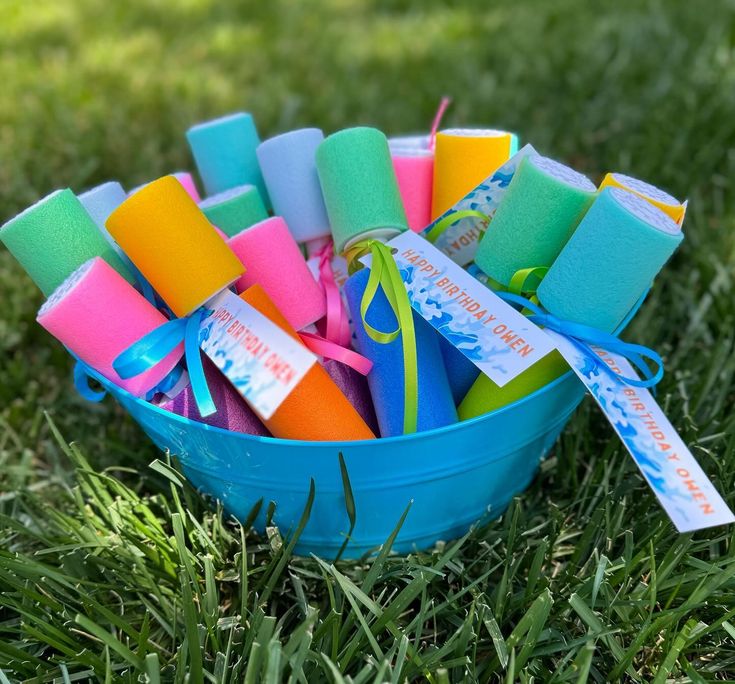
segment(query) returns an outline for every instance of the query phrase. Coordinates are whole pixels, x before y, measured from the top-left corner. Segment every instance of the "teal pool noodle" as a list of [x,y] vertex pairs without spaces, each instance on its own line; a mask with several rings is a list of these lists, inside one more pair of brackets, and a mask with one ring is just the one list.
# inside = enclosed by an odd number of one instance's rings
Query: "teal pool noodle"
[[68,187],[51,193],[7,222],[0,230],[0,239],[29,275],[46,297],[50,296],[59,285],[81,265],[94,257],[101,257],[130,282],[134,282],[133,275],[77,197]]
[[382,132],[374,128],[357,127],[342,130],[327,137],[318,147],[316,153],[316,165],[334,240],[335,252],[341,253],[364,236],[370,236],[385,241],[409,229],[386,137]]
[[[350,276],[345,282],[344,289],[355,330],[357,350],[372,361],[374,365],[367,378],[382,438],[403,434],[404,402],[404,374],[402,344],[401,336],[387,344],[381,344],[370,338],[365,330],[360,313],[360,303],[369,278],[369,269],[365,268]],[[416,336],[418,395],[417,432],[453,424],[458,420],[455,405],[439,347],[439,334],[422,318],[413,311]],[[380,287],[366,314],[368,324],[382,330],[395,330],[397,322],[383,291]]]
[[601,192],[538,288],[537,295],[542,305],[555,316],[611,332],[616,329],[646,290],[650,287],[655,277],[683,240],[680,226],[659,209],[640,197],[618,188],[610,187]]
[[251,113],[238,112],[223,117],[194,125],[187,131],[186,136],[207,195],[214,195],[239,186],[250,184],[257,187],[266,205],[270,210],[270,204],[255,150],[261,142]]
[[233,188],[209,197],[201,201],[198,206],[207,217],[211,223],[220,229],[229,237],[233,237],[243,230],[268,218],[268,213],[263,203],[259,190],[253,185],[245,185]]
[[595,197],[596,187],[587,177],[551,159],[536,155],[523,158],[480,243],[475,258],[475,263],[483,272],[506,287],[517,270],[534,267],[550,267],[568,240]]

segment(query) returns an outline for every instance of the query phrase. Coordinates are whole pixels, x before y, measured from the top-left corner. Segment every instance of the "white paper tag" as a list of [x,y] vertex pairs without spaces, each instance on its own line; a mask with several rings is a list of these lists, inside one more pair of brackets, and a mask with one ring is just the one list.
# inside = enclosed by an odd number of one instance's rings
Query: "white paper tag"
[[[414,310],[421,316],[499,386],[503,386],[554,349],[554,345],[543,331],[419,235],[410,231],[406,231],[386,244],[395,251],[394,257]],[[372,257],[368,255],[361,260],[369,266]]]
[[592,360],[565,337],[550,330],[545,330],[559,351],[588,389],[613,427],[679,532],[687,532],[723,524],[735,522],[735,517],[679,436],[647,389],[626,385],[605,369],[605,364],[626,377],[636,377],[635,371],[625,358],[598,348],[593,348],[600,360]]
[[[480,212],[487,217],[493,216],[518,166],[524,157],[537,154],[536,150],[528,143],[489,177],[421,232],[425,238],[435,225],[451,214],[460,211],[472,210]],[[460,266],[464,266],[474,261],[480,236],[487,227],[488,219],[477,217],[464,217],[445,230],[434,242],[435,246]]]
[[256,413],[264,420],[268,420],[316,361],[317,357],[253,307],[229,290],[225,290],[213,298],[204,306],[211,312],[202,322],[199,334],[199,346],[247,401]]

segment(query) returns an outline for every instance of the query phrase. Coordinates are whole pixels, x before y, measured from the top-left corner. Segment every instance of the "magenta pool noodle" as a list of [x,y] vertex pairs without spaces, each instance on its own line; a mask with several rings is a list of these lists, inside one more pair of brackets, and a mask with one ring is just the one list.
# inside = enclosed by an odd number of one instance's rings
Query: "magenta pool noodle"
[[357,411],[369,427],[375,434],[379,434],[379,429],[375,412],[366,378],[352,368],[333,359],[326,359],[321,363],[330,377]]
[[115,181],[110,181],[94,187],[77,196],[79,200],[93,220],[103,235],[116,251],[121,251],[119,247],[105,227],[105,222],[114,209],[126,199],[127,194],[120,183]]
[[216,408],[216,412],[206,417],[202,417],[196,405],[192,390],[190,385],[172,399],[166,399],[159,406],[164,409],[189,419],[226,430],[259,436],[270,436],[269,432],[234,387],[222,374],[209,359],[201,355],[207,384]]
[[440,349],[451,389],[454,402],[458,405],[465,396],[480,374],[478,367],[471,361],[458,349],[447,340],[444,336],[440,335],[439,338]]
[[[365,268],[348,277],[344,288],[355,329],[357,351],[371,360],[374,365],[367,378],[382,438],[403,434],[404,398],[404,373],[401,335],[388,344],[378,343],[369,337],[364,327],[360,313],[360,304],[369,276],[369,269]],[[416,339],[418,390],[417,432],[456,423],[458,418],[439,346],[438,333],[422,318],[413,311]],[[367,313],[367,322],[378,329],[387,331],[396,329],[396,319],[380,287]]]
[[142,396],[160,382],[175,366],[183,353],[183,344],[179,346],[157,365],[136,377],[123,380],[111,366],[119,354],[145,335],[166,322],[166,318],[100,257],[95,257],[81,266],[55,290],[39,311],[37,319],[42,326],[84,362],[108,379],[138,397]]
[[233,237],[227,243],[245,266],[245,272],[236,283],[237,292],[242,292],[252,285],[259,284],[294,329],[301,330],[326,315],[326,302],[324,292],[311,273],[297,244],[282,217],[274,216],[244,230]]
[[47,298],[73,272],[83,263],[96,256],[100,256],[128,280],[133,282],[133,276],[74,193],[68,188],[51,193],[7,222],[0,230],[0,238]]
[[638,196],[618,188],[611,187],[602,190],[539,286],[537,295],[542,305],[556,316],[611,332],[616,329],[653,281],[657,274],[683,240],[680,226],[662,211]]
[[304,243],[332,235],[316,167],[316,150],[324,139],[323,132],[317,128],[304,128],[278,135],[261,143],[256,151],[262,173],[272,204],[274,213],[283,217],[297,242]]
[[204,185],[207,195],[213,195],[238,186],[248,184],[256,185],[268,209],[270,204],[255,150],[261,142],[251,113],[237,112],[226,116],[194,125],[187,131],[186,135],[198,170]]
[[415,232],[421,232],[431,221],[431,212],[434,158],[433,152],[417,147],[412,148],[406,147],[402,148],[391,146],[391,155],[400,193],[406,213],[409,228]]
[[230,237],[235,235],[245,229],[268,218],[268,214],[259,192],[254,185],[242,185],[207,198],[199,203],[199,207],[213,225]]

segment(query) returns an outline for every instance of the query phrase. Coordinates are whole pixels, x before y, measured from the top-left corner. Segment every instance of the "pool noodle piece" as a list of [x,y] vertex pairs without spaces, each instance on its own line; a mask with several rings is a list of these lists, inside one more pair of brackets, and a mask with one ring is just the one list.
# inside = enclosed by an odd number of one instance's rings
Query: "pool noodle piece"
[[430,136],[423,134],[415,134],[413,135],[393,136],[388,139],[389,148],[391,152],[399,150],[410,149],[415,149],[430,150]]
[[[375,435],[321,365],[316,363],[309,370],[300,382],[264,424],[275,437],[308,441],[346,441],[373,439]],[[254,285],[239,296],[296,340],[302,342],[296,332],[270,299],[262,287]]]
[[238,186],[249,184],[257,187],[267,208],[270,208],[270,203],[256,155],[256,149],[261,142],[251,113],[238,112],[223,117],[199,123],[191,127],[186,134],[196,165],[208,196],[214,195]]
[[646,200],[661,210],[677,223],[681,224],[685,211],[685,205],[668,193],[644,181],[619,173],[608,173],[600,184],[599,190],[609,187],[618,187],[633,193]]
[[127,195],[121,184],[115,181],[109,181],[89,189],[78,196],[79,200],[104,236],[116,251],[121,250],[105,227],[105,223],[110,213],[126,199]]
[[256,415],[233,386],[221,373],[207,357],[201,354],[206,381],[216,408],[216,412],[206,417],[202,417],[197,407],[191,386],[190,384],[173,399],[166,399],[158,405],[163,409],[192,420],[223,429],[258,436],[270,436],[270,434]]
[[212,196],[200,202],[199,207],[212,224],[218,228],[230,238],[245,229],[268,218],[268,214],[259,192],[254,185],[242,185]]
[[491,129],[448,129],[438,132],[435,138],[433,185],[431,219],[435,220],[474,189],[510,158],[511,154],[512,137],[510,133]]
[[260,144],[256,151],[265,183],[272,202],[274,213],[283,217],[297,242],[302,243],[332,236],[316,167],[316,150],[324,139],[323,132],[317,128],[305,128],[288,132],[271,138]]
[[128,281],[133,282],[134,277],[105,237],[74,193],[68,188],[51,193],[7,222],[0,230],[0,239],[47,298],[70,275],[81,265],[95,256],[100,256]]
[[599,195],[538,288],[537,295],[542,305],[557,317],[612,332],[649,287],[660,270],[684,238],[679,225],[662,211],[638,196],[618,188],[606,188]]
[[[345,283],[344,289],[354,324],[357,350],[372,361],[374,365],[367,378],[382,437],[388,437],[403,434],[404,402],[404,372],[401,336],[387,344],[381,344],[371,339],[366,332],[360,313],[360,303],[369,278],[369,269],[365,268],[353,274]],[[457,414],[439,345],[438,333],[414,311],[418,373],[418,399],[417,432],[457,423]],[[397,323],[383,290],[379,288],[367,312],[367,323],[381,330],[395,330]]]
[[37,321],[84,362],[106,378],[138,397],[142,396],[160,382],[177,364],[183,353],[182,343],[156,366],[133,378],[122,379],[111,365],[119,354],[148,333],[165,323],[167,319],[100,257],[95,257],[81,266],[55,290],[39,311]]
[[479,368],[445,337],[440,335],[439,341],[442,357],[451,389],[453,400],[456,406],[463,399],[480,374]]
[[191,313],[213,296],[233,283],[243,272],[242,264],[217,233],[209,221],[179,182],[172,176],[165,176],[148,184],[123,202],[109,217],[106,224],[109,232],[138,269],[177,316],[182,317]]
[[188,172],[179,171],[170,174],[179,181],[192,199],[198,204],[201,200],[200,195],[192,174]]
[[387,140],[382,132],[374,128],[358,127],[342,130],[327,137],[317,149],[316,162],[320,181],[334,239],[335,253],[341,253],[368,233],[379,239],[389,239],[408,229],[407,220],[391,159]]
[[326,315],[326,301],[323,289],[315,280],[307,265],[303,255],[283,218],[279,216],[274,216],[244,230],[228,240],[228,245],[244,265],[244,273],[236,283],[237,292],[242,292],[256,284],[261,285],[270,298],[292,327],[301,330]]
[[479,245],[475,258],[476,265],[491,278],[505,286],[509,284],[516,270],[534,267],[550,267],[568,240],[596,196],[594,184],[583,175],[553,160],[538,156],[530,156],[522,160]]
[[330,377],[374,433],[378,434],[379,430],[375,413],[366,378],[352,368],[334,359],[325,359],[320,362]]
[[430,151],[416,147],[412,148],[408,147],[403,148],[391,146],[391,155],[400,193],[406,214],[409,228],[415,232],[421,232],[431,221],[432,188],[434,164],[434,154]]

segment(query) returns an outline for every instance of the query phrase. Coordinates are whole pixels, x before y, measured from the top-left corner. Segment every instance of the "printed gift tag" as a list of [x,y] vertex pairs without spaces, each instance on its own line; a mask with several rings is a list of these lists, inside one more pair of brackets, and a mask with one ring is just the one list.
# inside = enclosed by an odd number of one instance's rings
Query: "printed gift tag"
[[205,305],[211,312],[202,322],[199,334],[200,347],[262,418],[267,421],[317,360],[316,356],[238,296],[227,290],[220,293]]
[[735,517],[707,477],[647,389],[627,385],[605,369],[605,365],[626,377],[636,377],[635,371],[625,358],[598,348],[592,348],[599,358],[593,360],[562,335],[546,330],[556,347],[588,389],[613,427],[679,532],[687,532],[733,522]]
[[[551,351],[555,346],[544,332],[418,234],[406,231],[386,244],[394,250],[393,255],[406,288],[413,308],[481,370],[497,384],[503,386]],[[370,255],[360,260],[369,265]]]

